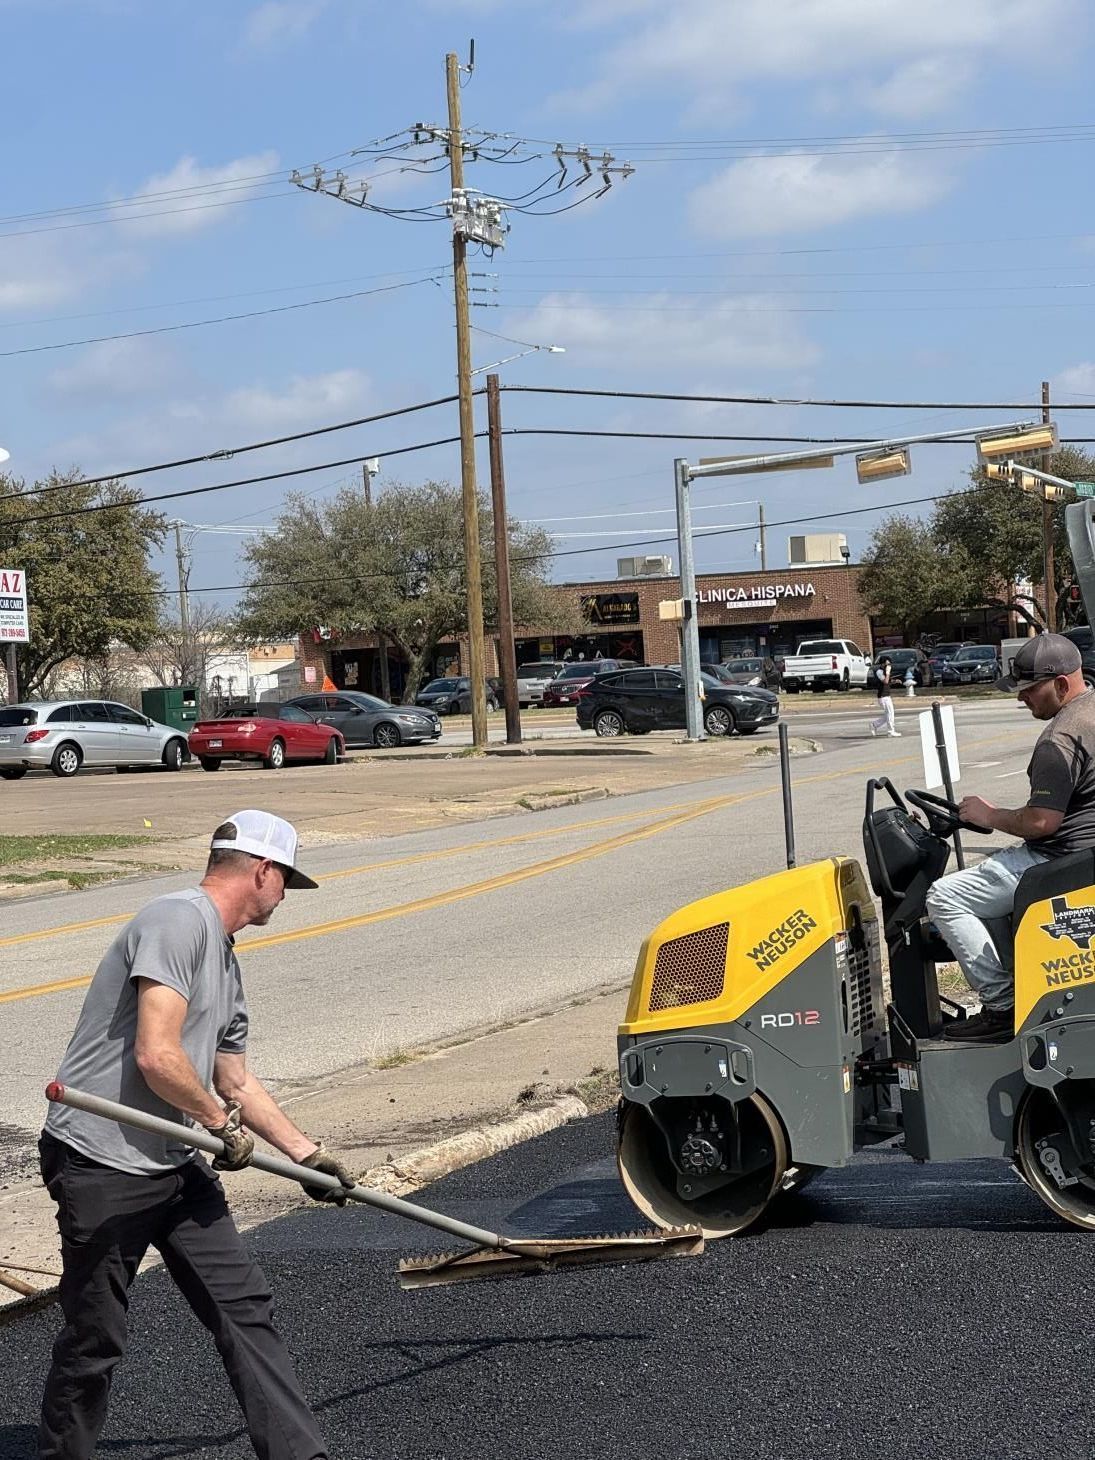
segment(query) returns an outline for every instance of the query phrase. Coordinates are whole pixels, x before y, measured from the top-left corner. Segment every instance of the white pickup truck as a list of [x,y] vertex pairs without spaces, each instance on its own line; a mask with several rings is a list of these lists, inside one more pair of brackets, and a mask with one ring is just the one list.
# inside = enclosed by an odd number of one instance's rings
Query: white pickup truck
[[785,659],[782,675],[782,688],[794,694],[805,687],[816,691],[834,688],[845,692],[853,687],[865,687],[868,682],[870,662],[853,641],[832,639],[805,640],[797,646],[796,654]]

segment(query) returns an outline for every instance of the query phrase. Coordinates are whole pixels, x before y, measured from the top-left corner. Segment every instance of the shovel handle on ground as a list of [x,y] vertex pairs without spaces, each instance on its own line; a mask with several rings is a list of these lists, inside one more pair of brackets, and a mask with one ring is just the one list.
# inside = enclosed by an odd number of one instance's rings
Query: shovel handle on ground
[[[504,1249],[508,1240],[498,1234],[427,1209],[403,1199],[359,1184],[347,1190],[335,1177],[309,1169],[283,1157],[271,1155],[256,1150],[250,1164],[260,1170],[314,1187],[343,1192],[350,1199],[430,1227],[484,1249]],[[202,1128],[184,1125],[148,1114],[108,1099],[52,1082],[45,1088],[48,1100],[172,1140],[217,1157],[223,1153],[225,1143]]]

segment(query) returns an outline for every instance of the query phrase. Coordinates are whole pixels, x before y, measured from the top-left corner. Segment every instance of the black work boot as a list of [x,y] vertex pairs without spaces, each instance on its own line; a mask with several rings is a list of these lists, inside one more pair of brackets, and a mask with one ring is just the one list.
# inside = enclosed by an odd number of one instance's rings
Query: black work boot
[[1010,1041],[1014,1036],[1014,1008],[999,1010],[983,1007],[978,1013],[963,1020],[954,1020],[945,1027],[942,1037],[955,1041],[971,1043],[1000,1043]]

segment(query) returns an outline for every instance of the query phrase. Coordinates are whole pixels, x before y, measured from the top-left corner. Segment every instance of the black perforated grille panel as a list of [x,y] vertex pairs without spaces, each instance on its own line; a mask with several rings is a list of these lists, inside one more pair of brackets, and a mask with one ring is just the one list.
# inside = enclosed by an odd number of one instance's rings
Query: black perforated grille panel
[[876,1017],[872,992],[872,965],[878,959],[879,937],[876,921],[870,920],[863,924],[864,944],[859,950],[848,949],[847,958],[847,983],[849,999],[849,1024],[851,1034],[860,1034],[871,1027]]
[[666,942],[659,948],[656,958],[649,1004],[651,1012],[716,1000],[722,996],[724,988],[729,930],[729,923],[721,923]]

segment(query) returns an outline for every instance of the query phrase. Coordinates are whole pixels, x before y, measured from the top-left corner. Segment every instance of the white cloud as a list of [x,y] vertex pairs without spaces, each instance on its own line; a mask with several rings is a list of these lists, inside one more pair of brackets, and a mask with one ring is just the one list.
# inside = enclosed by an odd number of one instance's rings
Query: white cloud
[[603,0],[592,20],[611,22],[630,15],[627,36],[605,55],[598,77],[561,99],[567,106],[598,107],[620,96],[645,93],[654,82],[662,92],[673,88],[705,113],[721,116],[740,105],[740,93],[752,86],[792,89],[841,81],[847,102],[864,102],[889,115],[927,114],[952,95],[954,68],[994,60],[1013,60],[1026,67],[1054,56],[1060,35],[1083,33],[1086,9],[1080,0],[922,0],[914,6],[903,0],[678,0],[669,7],[646,0]]
[[941,113],[954,103],[972,83],[973,63],[967,58],[937,55],[924,57],[896,69],[879,85],[865,87],[864,98],[867,104],[881,114],[904,120],[912,120],[935,113]]
[[741,159],[695,190],[689,200],[689,216],[696,229],[709,236],[723,238],[773,235],[839,225],[863,215],[903,213],[919,210],[941,199],[950,187],[949,175],[940,164],[893,151],[875,154],[842,156],[797,154]]
[[106,341],[81,350],[74,359],[54,370],[45,380],[45,393],[56,401],[77,407],[114,403],[161,392],[179,382],[180,368],[176,358],[168,348],[152,341],[138,339]]
[[781,305],[787,303],[761,295],[681,307],[678,298],[670,294],[649,296],[639,308],[609,309],[592,296],[579,293],[549,294],[530,312],[509,317],[504,332],[523,339],[549,339],[564,346],[576,369],[598,364],[649,373],[651,367],[790,370],[806,366],[818,359],[818,349]]
[[[89,474],[126,465],[228,448],[249,440],[327,424],[344,417],[367,413],[376,398],[369,376],[356,369],[345,369],[308,376],[296,376],[280,386],[263,382],[221,393],[212,390],[186,395],[165,395],[161,401],[132,413],[120,413],[105,426],[56,442],[45,465],[78,463]],[[298,460],[316,459],[315,440],[280,449],[278,463],[255,471],[284,469]],[[210,468],[197,469],[207,481]]]
[[1053,386],[1060,393],[1095,397],[1095,363],[1083,362],[1065,368],[1053,378]]
[[[169,171],[152,176],[137,191],[137,196],[148,195],[147,206],[150,216],[125,221],[118,226],[126,232],[145,237],[161,237],[193,233],[224,220],[227,206],[249,195],[246,185],[235,188],[222,186],[278,171],[279,159],[277,152],[267,151],[236,159],[220,166],[202,167],[193,156],[184,156]],[[224,206],[217,206],[219,199],[223,199]]]
[[243,38],[245,46],[254,49],[265,50],[302,40],[326,8],[327,0],[266,0],[247,14]]
[[369,378],[357,369],[348,368],[314,376],[296,376],[280,391],[264,386],[245,387],[229,393],[224,406],[226,415],[247,430],[280,429],[301,423],[324,424],[335,419],[341,414],[364,411],[373,395]]
[[49,310],[69,299],[87,296],[92,289],[119,277],[134,277],[143,271],[143,264],[129,252],[104,250],[102,242],[77,244],[71,237],[51,238],[36,235],[24,238],[8,237],[4,247],[4,275],[0,282],[0,314]]

